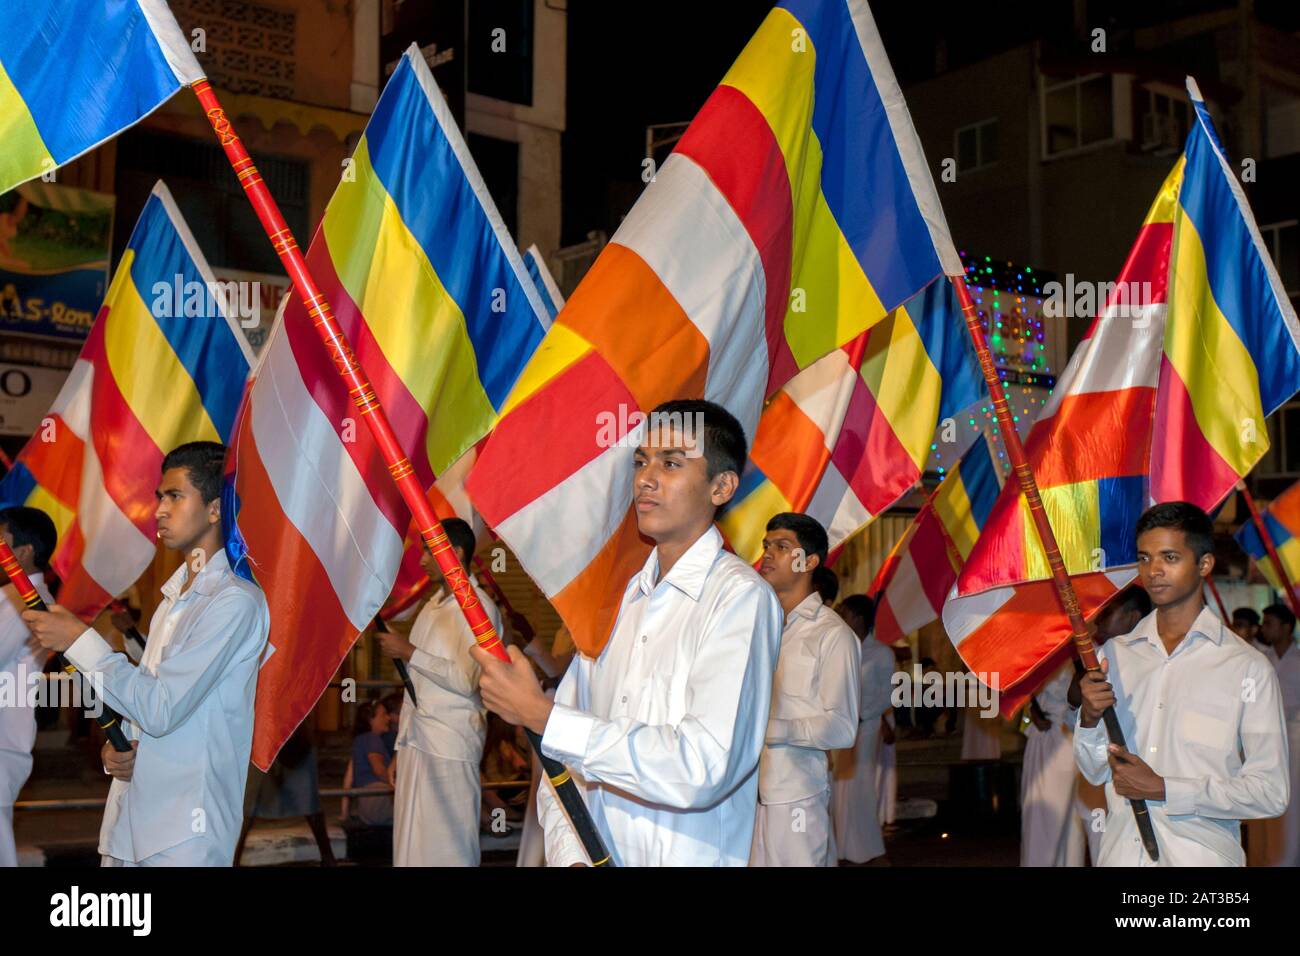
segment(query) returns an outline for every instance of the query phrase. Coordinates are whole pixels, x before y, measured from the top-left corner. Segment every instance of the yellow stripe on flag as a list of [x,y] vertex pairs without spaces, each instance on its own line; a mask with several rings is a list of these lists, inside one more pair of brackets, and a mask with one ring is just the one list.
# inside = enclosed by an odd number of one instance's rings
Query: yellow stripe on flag
[[56,540],[60,543],[64,542],[66,534],[76,517],[75,511],[65,505],[55,497],[43,486],[38,484],[28,496],[25,505],[43,511],[52,519],[56,530]]
[[104,338],[107,360],[118,388],[132,412],[163,454],[185,442],[199,440],[218,442],[222,440],[203,405],[197,386],[175,352],[131,279],[134,250],[127,248],[104,301],[110,310],[105,318]]
[[[1100,520],[1098,483],[1094,480],[1040,489],[1043,505],[1055,534],[1068,573],[1074,574],[1097,570],[1107,564],[1100,552]],[[1018,496],[1022,517],[1027,576],[1031,580],[1050,578],[1051,571],[1025,498]]]
[[592,345],[578,333],[565,324],[562,319],[556,321],[544,337],[517,380],[501,410],[502,417],[509,413],[549,382],[555,379],[592,349]]
[[1164,181],[1144,221],[1144,225],[1159,223],[1172,223],[1178,203],[1178,194],[1181,186],[1186,160],[1186,154],[1182,154]]
[[1191,219],[1180,208],[1174,226],[1170,295],[1166,325],[1165,352],[1187,391],[1198,426],[1217,453],[1238,475],[1246,475],[1270,446],[1260,395],[1257,369],[1247,349],[1216,303],[1209,283],[1203,242]]
[[0,193],[54,168],[54,161],[25,102],[0,62]]
[[751,565],[762,556],[762,539],[768,522],[774,515],[792,510],[791,505],[772,481],[764,480],[730,510],[726,514],[720,523],[721,529],[737,555]]
[[794,245],[792,251],[791,301],[786,303],[785,333],[793,355],[801,368],[849,341],[884,318],[884,307],[843,235],[821,191],[820,178],[823,160],[819,142],[811,128],[812,120],[815,52],[810,45],[796,51],[792,39],[803,26],[789,12],[777,9],[770,14],[721,83],[742,92],[764,115],[783,154],[792,191]]
[[934,511],[964,561],[969,555],[981,533],[974,520],[972,506],[958,470],[950,474],[941,484],[933,500]]
[[[482,434],[495,422],[495,412],[479,380],[476,355],[459,305],[445,289],[421,246],[404,224],[395,203],[373,171],[364,139],[354,153],[355,182],[342,183],[328,206],[322,226],[338,277],[359,309],[387,361],[428,417],[427,454],[434,473],[440,473],[465,450],[465,436]],[[437,427],[452,416],[456,427]]]
[[896,312],[888,339],[873,331],[868,346],[873,358],[878,349],[885,349],[884,362],[877,387],[872,390],[878,406],[913,463],[922,471],[928,458],[942,391],[941,376],[933,364],[910,314],[901,306]]

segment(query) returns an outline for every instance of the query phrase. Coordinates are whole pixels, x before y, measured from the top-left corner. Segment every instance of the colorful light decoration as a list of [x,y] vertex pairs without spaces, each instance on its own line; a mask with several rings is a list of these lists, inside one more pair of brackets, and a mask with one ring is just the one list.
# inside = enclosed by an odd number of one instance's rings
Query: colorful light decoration
[[[1047,363],[1043,288],[1054,276],[1010,261],[995,261],[989,256],[978,257],[961,250],[968,286],[1012,409],[1014,422],[1027,426],[1033,422],[1049,399],[1056,384],[1056,373]],[[990,433],[996,430],[992,403],[984,403],[977,414],[966,417],[960,424],[976,432]],[[932,443],[932,469],[942,481],[952,463],[951,454],[945,455],[937,443]],[[1004,472],[1009,471],[1009,463],[997,440],[998,455]]]

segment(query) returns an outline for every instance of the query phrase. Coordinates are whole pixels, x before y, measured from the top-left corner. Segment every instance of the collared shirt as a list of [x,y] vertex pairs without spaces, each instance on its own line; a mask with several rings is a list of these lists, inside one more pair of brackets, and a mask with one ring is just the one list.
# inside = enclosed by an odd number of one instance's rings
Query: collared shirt
[[65,654],[81,672],[101,678],[106,703],[129,721],[129,736],[140,741],[131,781],[113,780],[101,832],[100,853],[134,863],[204,833],[232,854],[242,823],[244,790],[251,748],[257,671],[269,630],[268,606],[259,588],[234,574],[223,549],[212,555],[183,594],[190,568],[184,562],[162,587],[163,599],[152,617],[145,652],[138,667],[112,648],[92,629],[87,629]]
[[[1165,780],[1166,800],[1147,800],[1160,855],[1159,866],[1205,866],[1244,865],[1239,820],[1277,816],[1286,809],[1289,795],[1287,743],[1277,677],[1262,654],[1239,639],[1207,606],[1172,654],[1167,653],[1157,631],[1157,611],[1153,611],[1129,634],[1110,640],[1098,653],[1109,662],[1108,678],[1117,699],[1115,709],[1129,749]],[[1129,803],[1115,793],[1107,757],[1107,734],[1102,720],[1094,728],[1074,728],[1074,755],[1087,781],[1106,784],[1108,811],[1099,864],[1115,866],[1149,866]]]
[[[28,648],[30,632],[20,615],[26,608],[12,583],[6,583],[0,591],[0,680],[10,684],[14,696],[11,706],[0,705],[0,750],[30,755],[35,742],[37,730],[35,708],[28,706],[30,682],[42,669],[45,653]],[[39,571],[27,576],[47,605],[54,603]]]
[[[468,652],[476,642],[454,595],[444,586],[424,605],[411,630],[410,641],[416,648],[407,668],[418,700],[414,707],[407,693],[399,718],[396,748],[412,748],[431,755],[478,764],[482,757],[486,731],[486,711],[481,702],[479,691],[481,669]],[[500,614],[494,603],[479,587],[472,574],[470,580],[477,598],[494,627],[501,633]]]
[[[745,866],[748,862],[756,812],[757,767],[769,714],[772,679],[780,647],[781,607],[774,593],[751,566],[723,549],[721,534],[711,526],[660,579],[657,548],[627,586],[612,635],[597,659],[577,656],[559,686],[543,740],[544,752],[567,765],[615,859],[619,865]],[[538,814],[545,830],[548,864],[559,866],[588,861],[549,784],[538,788]]]
[[856,738],[859,708],[859,670],[861,651],[857,636],[832,609],[826,607],[818,593],[813,592],[787,614],[773,684],[771,712],[759,771],[759,800],[764,804],[790,803],[817,795],[829,787],[831,779],[826,751],[852,747]]

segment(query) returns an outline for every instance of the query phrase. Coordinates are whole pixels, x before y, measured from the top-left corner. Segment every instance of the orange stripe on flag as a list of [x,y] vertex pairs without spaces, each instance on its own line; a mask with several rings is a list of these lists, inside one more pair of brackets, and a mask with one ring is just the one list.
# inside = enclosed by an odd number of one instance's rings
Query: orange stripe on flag
[[634,513],[629,509],[620,525],[601,550],[585,569],[556,595],[551,602],[569,626],[576,645],[583,654],[593,657],[598,656],[613,628],[625,589],[613,583],[629,581],[632,575],[640,570],[652,550],[652,543],[640,535]]

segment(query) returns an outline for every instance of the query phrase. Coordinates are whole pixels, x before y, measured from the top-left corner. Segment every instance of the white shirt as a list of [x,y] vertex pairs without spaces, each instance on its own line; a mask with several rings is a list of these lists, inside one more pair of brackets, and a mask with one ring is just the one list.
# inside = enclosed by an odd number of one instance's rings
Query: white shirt
[[[1239,639],[1207,606],[1172,654],[1167,654],[1157,632],[1157,611],[1151,613],[1129,634],[1111,639],[1098,653],[1110,663],[1108,677],[1117,698],[1116,712],[1129,749],[1165,779],[1166,801],[1147,800],[1162,866],[1244,865],[1239,820],[1277,816],[1286,810],[1289,794],[1287,743],[1277,677],[1262,654]],[[1104,866],[1152,866],[1142,846],[1129,802],[1115,793],[1107,758],[1107,735],[1103,721],[1092,728],[1075,727],[1074,750],[1078,765],[1089,782],[1106,785],[1108,812],[1099,863]]]
[[[407,667],[418,701],[413,706],[408,693],[400,714],[396,748],[412,748],[431,755],[478,764],[482,758],[486,732],[486,711],[481,702],[479,691],[481,669],[468,652],[476,642],[453,593],[444,586],[424,605],[411,630],[410,641],[416,648]],[[501,633],[500,614],[494,603],[479,587],[472,574],[470,580],[477,598],[494,627]]]
[[[756,815],[757,767],[768,719],[772,680],[780,646],[782,611],[774,592],[749,564],[722,549],[722,537],[713,526],[684,553],[660,581],[657,547],[626,587],[612,635],[597,659],[577,655],[559,686],[543,740],[544,752],[568,766],[617,865],[747,866]],[[547,862],[555,867],[588,861],[548,782],[538,790],[538,815],[545,829]]]
[[893,649],[870,634],[860,644],[861,665],[859,672],[860,697],[859,712],[859,722],[870,724],[870,732],[878,732],[880,720],[891,707],[893,677],[896,667],[896,660]]
[[759,801],[764,804],[788,803],[813,797],[829,788],[831,778],[826,751],[853,747],[858,726],[860,645],[857,636],[832,609],[826,607],[818,593],[813,592],[787,614],[773,683],[771,712],[759,769]]
[[188,590],[180,594],[190,571],[184,562],[162,587],[163,599],[153,616],[140,666],[133,666],[124,654],[114,652],[93,629],[87,629],[65,654],[81,672],[101,678],[106,703],[129,721],[128,737],[141,740],[131,781],[113,780],[101,832],[100,853],[127,861],[138,862],[203,833],[229,848],[230,856],[242,824],[244,791],[251,748],[257,671],[269,631],[269,613],[261,589],[232,573],[224,548],[211,556]]
[[[19,616],[26,608],[13,584],[7,582],[0,591],[0,679],[9,685],[14,698],[10,704],[0,705],[0,750],[31,755],[37,732],[35,708],[28,706],[33,677],[41,672],[46,654],[42,651],[33,651],[26,645],[31,633]],[[27,576],[48,606],[53,600],[45,586],[42,572],[35,572]]]

